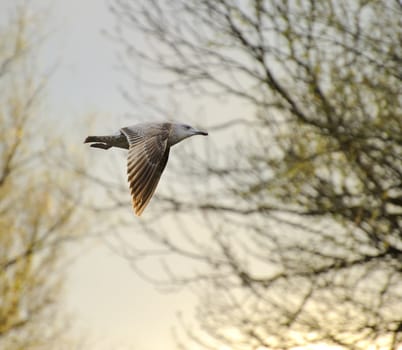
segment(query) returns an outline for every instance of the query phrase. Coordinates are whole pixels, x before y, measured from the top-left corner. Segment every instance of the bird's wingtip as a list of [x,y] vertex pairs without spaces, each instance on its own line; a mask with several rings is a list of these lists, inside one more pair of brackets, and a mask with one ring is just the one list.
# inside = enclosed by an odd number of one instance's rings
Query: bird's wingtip
[[140,208],[137,208],[134,204],[133,202],[133,208],[134,214],[138,217],[140,217],[144,209],[144,207]]

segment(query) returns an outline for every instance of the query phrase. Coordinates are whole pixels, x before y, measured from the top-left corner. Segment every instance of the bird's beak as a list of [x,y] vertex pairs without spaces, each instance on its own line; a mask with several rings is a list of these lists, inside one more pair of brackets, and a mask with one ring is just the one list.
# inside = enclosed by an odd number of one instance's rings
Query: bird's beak
[[202,135],[207,136],[208,134],[208,132],[195,129],[194,130],[194,135]]

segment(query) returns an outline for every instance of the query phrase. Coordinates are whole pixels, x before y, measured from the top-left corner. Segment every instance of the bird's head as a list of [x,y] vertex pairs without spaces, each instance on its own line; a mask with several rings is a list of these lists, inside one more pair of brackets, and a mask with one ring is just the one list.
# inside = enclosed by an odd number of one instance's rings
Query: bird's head
[[173,123],[169,139],[170,143],[170,145],[173,145],[181,141],[186,138],[196,135],[204,135],[204,136],[208,135],[208,133],[197,129],[185,124]]

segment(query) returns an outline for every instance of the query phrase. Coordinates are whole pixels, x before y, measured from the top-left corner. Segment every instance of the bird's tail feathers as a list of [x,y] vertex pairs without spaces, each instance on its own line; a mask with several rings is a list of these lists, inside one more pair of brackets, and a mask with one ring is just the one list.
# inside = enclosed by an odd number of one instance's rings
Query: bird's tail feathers
[[90,147],[99,148],[106,150],[112,147],[111,145],[104,143],[92,143],[90,146]]
[[109,136],[88,136],[84,141],[84,143],[91,143],[91,147],[104,149],[106,150],[112,147],[112,143],[111,145],[110,142],[111,137]]
[[102,136],[88,136],[84,141],[84,143],[99,142],[104,142],[106,141],[104,137]]

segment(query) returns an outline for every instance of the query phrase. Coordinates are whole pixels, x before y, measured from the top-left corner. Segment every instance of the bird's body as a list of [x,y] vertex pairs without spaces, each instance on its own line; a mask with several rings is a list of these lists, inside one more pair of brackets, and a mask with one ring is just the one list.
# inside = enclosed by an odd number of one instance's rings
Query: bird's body
[[127,173],[132,197],[134,210],[137,215],[141,215],[146,206],[149,202],[155,190],[169,157],[170,147],[186,138],[196,135],[208,135],[206,132],[197,130],[185,124],[169,123],[144,123],[122,128],[117,134],[105,136],[88,136],[84,142],[91,143],[91,147],[106,149],[113,147],[128,149]]

